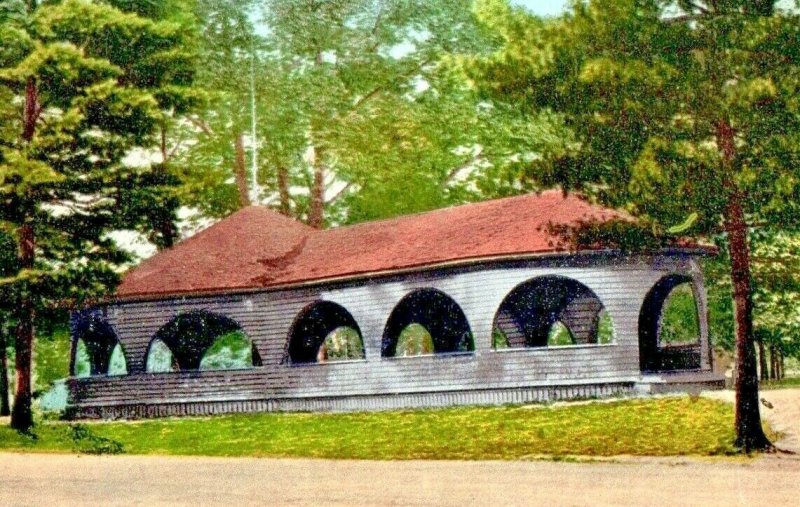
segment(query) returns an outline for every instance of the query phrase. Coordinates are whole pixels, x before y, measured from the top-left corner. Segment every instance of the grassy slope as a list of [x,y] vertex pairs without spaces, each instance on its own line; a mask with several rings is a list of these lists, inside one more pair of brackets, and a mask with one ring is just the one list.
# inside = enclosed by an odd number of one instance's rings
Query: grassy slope
[[553,407],[467,407],[433,410],[343,414],[245,414],[204,418],[191,418],[78,425],[45,422],[36,428],[37,439],[19,435],[4,427],[0,428],[0,449],[40,451],[85,451],[108,446],[109,440],[119,442],[127,453],[233,456],[303,457],[356,459],[513,459],[544,455],[556,456],[579,455],[593,456],[634,455],[715,455],[733,452],[732,407],[728,404],[701,398],[682,397],[617,401]]

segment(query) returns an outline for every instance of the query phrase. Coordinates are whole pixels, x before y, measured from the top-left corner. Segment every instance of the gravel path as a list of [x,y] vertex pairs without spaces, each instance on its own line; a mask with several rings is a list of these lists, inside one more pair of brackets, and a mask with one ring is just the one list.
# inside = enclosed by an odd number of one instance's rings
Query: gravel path
[[[780,434],[781,438],[775,443],[778,448],[800,454],[800,389],[794,388],[790,389],[761,390],[759,396],[762,401],[760,411],[762,418],[767,420],[772,428]],[[735,398],[735,391],[725,390],[723,391],[713,391],[703,392],[704,396],[733,403]],[[800,505],[800,499],[797,504]]]

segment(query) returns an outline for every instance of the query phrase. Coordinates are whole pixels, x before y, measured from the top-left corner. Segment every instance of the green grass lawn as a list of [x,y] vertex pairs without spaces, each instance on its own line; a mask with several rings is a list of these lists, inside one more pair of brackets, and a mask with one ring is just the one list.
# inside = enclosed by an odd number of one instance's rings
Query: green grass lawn
[[35,428],[35,438],[18,434],[7,427],[0,428],[0,450],[83,452],[122,452],[136,454],[332,458],[347,459],[518,459],[537,456],[694,455],[716,455],[733,453],[733,412],[730,404],[688,396],[552,406],[463,407],[450,409],[338,414],[279,413],[271,414],[242,414],[201,418],[188,418],[90,424],[42,422]]

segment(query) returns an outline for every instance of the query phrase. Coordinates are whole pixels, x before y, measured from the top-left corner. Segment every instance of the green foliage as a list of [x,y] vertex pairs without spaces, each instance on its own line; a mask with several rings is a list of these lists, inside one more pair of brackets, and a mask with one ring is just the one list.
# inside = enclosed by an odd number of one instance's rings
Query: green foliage
[[395,356],[399,357],[425,355],[434,353],[434,346],[433,339],[428,330],[420,324],[416,323],[412,323],[404,328],[399,335],[396,347]]
[[492,331],[492,345],[493,349],[505,349],[509,347],[508,336],[498,327],[494,327]]
[[[200,370],[240,369],[253,367],[252,344],[248,337],[241,331],[235,331],[219,335],[205,353],[200,363]],[[171,350],[162,340],[155,339],[150,347],[146,362],[146,372],[171,372],[178,371],[178,366],[175,362]]]
[[323,343],[326,352],[327,360],[351,360],[364,359],[364,350],[362,340],[359,333],[356,329],[349,327],[340,327],[328,333]]
[[218,337],[206,352],[201,361],[200,366],[200,370],[232,369],[251,368],[253,365],[252,352],[252,343],[242,331],[235,331]]
[[122,348],[120,344],[117,344],[112,351],[109,362],[109,366],[108,375],[124,375],[128,373],[127,366]]
[[800,385],[800,377],[786,377],[780,380],[773,380],[763,381],[759,384],[761,389],[797,389]]
[[124,452],[124,446],[119,442],[112,439],[96,435],[88,426],[81,424],[72,424],[68,426],[70,432],[69,436],[72,441],[73,449],[79,453],[96,455],[111,454],[120,454]]
[[[759,230],[751,232],[750,238],[752,249],[754,300],[754,324],[756,333],[767,345],[774,344],[780,347],[787,356],[797,356],[800,352],[800,278],[796,260],[800,254],[800,240],[797,233],[789,231]],[[713,343],[732,351],[734,342],[732,321],[733,309],[731,299],[730,260],[724,249],[717,257],[708,260],[703,264],[708,292],[710,328]]]
[[[645,220],[662,236],[668,229],[684,223],[689,234],[719,231],[731,183],[744,192],[746,210],[756,221],[797,225],[798,179],[796,160],[800,122],[797,105],[798,73],[795,44],[782,45],[789,33],[796,33],[800,18],[795,12],[778,12],[765,18],[746,14],[730,3],[717,3],[706,12],[692,3],[676,9],[672,2],[628,0],[575,3],[567,16],[543,22],[498,0],[478,2],[480,19],[501,38],[501,49],[491,56],[467,61],[467,71],[486,100],[516,106],[532,117],[545,112],[571,134],[572,142],[562,148],[548,149],[529,163],[531,170],[525,175],[537,185],[580,189],[611,204],[623,206]],[[735,131],[736,153],[729,174],[722,170],[717,135],[720,121],[729,122]]]
[[[62,325],[54,328],[47,333],[41,333],[40,337],[35,346],[35,378],[34,389],[37,394],[41,394],[49,390],[58,380],[66,378],[69,374],[69,351],[70,343],[69,330]],[[16,372],[14,363],[15,351],[10,344],[7,348],[9,375],[12,393],[16,377]],[[88,362],[87,364],[87,376],[88,374]]]
[[[145,180],[157,167],[133,168],[123,162],[133,149],[153,146],[155,127],[164,121],[164,111],[178,112],[187,106],[185,90],[192,78],[192,57],[186,46],[188,27],[179,23],[159,22],[121,11],[99,1],[65,0],[48,2],[4,2],[0,15],[0,33],[4,33],[0,55],[0,210],[0,227],[19,244],[20,263],[13,274],[2,279],[3,302],[19,321],[20,337],[17,346],[27,349],[23,359],[32,356],[34,313],[70,303],[78,305],[104,297],[118,282],[120,265],[129,259],[107,235],[117,228],[148,230],[151,226],[150,214],[164,211],[160,185],[130,185]],[[19,391],[11,424],[26,430],[32,422],[28,389]],[[132,188],[139,194],[149,193],[157,205],[145,213],[130,213]],[[31,376],[26,364],[19,375]],[[2,314],[3,326],[9,317]]]
[[727,233],[725,239],[732,258],[738,326],[736,330],[737,356],[743,360],[737,383],[737,440],[744,450],[770,448],[759,424],[753,340],[747,233],[752,223],[773,230],[797,230],[800,225],[800,119],[800,53],[796,41],[800,26],[800,11],[775,9],[776,1],[675,2],[664,0],[592,0],[572,3],[568,13],[543,22],[501,0],[482,0],[477,9],[485,24],[500,35],[500,49],[490,56],[468,61],[464,68],[486,100],[508,104],[533,116],[551,112],[576,142],[550,156],[539,157],[529,176],[537,185],[578,189],[606,204],[626,209],[657,238],[670,236],[669,230],[694,236]]
[[614,343],[615,337],[613,322],[610,315],[604,310],[601,311],[598,317],[597,340],[597,344],[607,344]]
[[40,340],[37,341],[35,351],[36,390],[42,392],[47,390],[58,380],[66,378],[69,373],[69,350],[70,344],[69,329],[64,326],[58,326],[49,333],[40,335]]
[[[79,339],[77,344],[74,371],[74,377],[89,377],[91,370],[90,358],[83,340]],[[109,362],[108,375],[123,375],[127,374],[127,367],[124,355],[121,347],[118,343],[112,351]],[[37,359],[37,369],[40,363]]]
[[659,341],[661,345],[697,344],[700,339],[700,330],[697,306],[691,285],[687,283],[675,287],[668,296],[663,305],[659,323]]
[[172,353],[168,346],[161,340],[156,339],[151,343],[146,362],[146,371],[155,373],[177,371],[178,367],[174,360]]
[[[135,146],[149,146],[156,140],[151,136],[164,109],[180,108],[182,90],[191,79],[191,56],[183,49],[187,34],[186,28],[174,23],[158,22],[123,13],[103,3],[75,0],[45,3],[33,10],[23,10],[24,22],[6,18],[0,31],[24,34],[0,62],[0,94],[9,99],[0,108],[4,121],[0,133],[0,191],[5,201],[0,217],[6,230],[13,233],[23,224],[32,225],[37,248],[36,267],[6,282],[12,284],[31,283],[30,292],[41,307],[68,299],[79,301],[103,295],[117,281],[116,267],[127,258],[105,235],[115,227],[145,228],[149,225],[145,218],[124,213],[130,200],[128,183],[148,173],[152,168],[133,169],[122,164],[123,157]],[[33,82],[35,95],[24,95]],[[36,109],[23,111],[23,106],[30,102]],[[138,185],[139,193],[148,188]]]
[[754,322],[757,332],[767,345],[773,344],[780,348],[786,355],[800,357],[800,266],[797,261],[800,257],[800,236],[797,232],[766,230],[762,230],[755,233],[752,242],[753,246],[754,298],[755,305]]
[[[320,189],[328,223],[347,223],[432,209],[469,198],[465,177],[484,156],[477,147],[484,128],[476,114],[476,98],[450,63],[461,53],[477,51],[484,39],[472,13],[456,0],[440,2],[362,0],[321,4],[274,0],[258,4],[247,0],[199,1],[197,9],[202,23],[200,51],[204,65],[197,78],[209,92],[205,110],[173,138],[195,140],[184,143],[171,163],[184,168],[182,198],[208,215],[221,216],[241,206],[235,178],[237,138],[242,140],[247,174],[257,154],[258,198],[297,218],[308,218],[316,191]],[[323,179],[321,188],[314,185],[317,175]]]
[[[461,407],[448,409],[335,414],[245,414],[211,417],[150,420],[136,423],[112,422],[82,427],[94,437],[118,443],[126,453],[137,454],[275,457],[298,457],[332,459],[395,459],[512,460],[541,456],[600,456],[633,455],[639,456],[720,455],[733,453],[731,424],[733,413],[731,405],[702,398],[673,397],[555,406]],[[0,428],[0,448],[10,450],[71,452],[75,447],[69,426],[57,422],[38,425],[36,441],[6,428]]]
[[550,328],[547,339],[547,346],[557,346],[574,345],[575,341],[570,330],[566,325],[559,321],[556,321]]

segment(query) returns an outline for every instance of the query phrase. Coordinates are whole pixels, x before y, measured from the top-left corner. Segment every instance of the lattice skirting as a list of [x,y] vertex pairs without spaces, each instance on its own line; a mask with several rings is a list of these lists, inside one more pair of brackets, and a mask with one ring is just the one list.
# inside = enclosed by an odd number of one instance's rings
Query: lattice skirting
[[290,412],[303,411],[328,412],[373,411],[412,408],[444,407],[463,405],[491,405],[516,404],[574,399],[601,398],[635,394],[634,382],[619,382],[598,384],[536,387],[504,389],[387,394],[355,396],[300,398],[277,398],[253,400],[197,401],[168,401],[153,403],[132,403],[108,405],[71,405],[66,412],[67,419],[131,419],[176,416],[198,416],[231,413],[254,412]]

